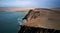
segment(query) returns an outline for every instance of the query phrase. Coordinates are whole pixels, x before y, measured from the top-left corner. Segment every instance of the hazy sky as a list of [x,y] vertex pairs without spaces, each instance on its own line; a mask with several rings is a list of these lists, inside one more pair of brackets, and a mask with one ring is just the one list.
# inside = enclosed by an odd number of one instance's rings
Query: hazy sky
[[22,7],[27,8],[25,7],[30,8],[31,7],[32,9],[32,7],[36,8],[34,7],[45,8],[60,8],[60,0],[0,0],[0,7]]

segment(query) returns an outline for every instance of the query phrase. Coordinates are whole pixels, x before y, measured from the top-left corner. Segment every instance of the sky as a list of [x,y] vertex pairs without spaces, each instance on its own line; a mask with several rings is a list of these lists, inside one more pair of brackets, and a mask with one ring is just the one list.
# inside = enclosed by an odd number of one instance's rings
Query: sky
[[0,7],[14,7],[27,8],[60,8],[60,0],[0,0]]

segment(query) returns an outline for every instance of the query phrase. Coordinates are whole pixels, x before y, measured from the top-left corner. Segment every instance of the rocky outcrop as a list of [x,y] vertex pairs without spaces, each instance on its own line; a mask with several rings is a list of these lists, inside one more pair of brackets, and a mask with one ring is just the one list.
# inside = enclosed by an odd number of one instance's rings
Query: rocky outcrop
[[29,16],[28,15],[34,10],[29,10],[29,11],[25,17],[23,18],[22,19],[22,20],[26,19],[28,21]]
[[60,14],[60,10],[49,9],[43,8],[36,8],[32,10],[29,10],[29,11],[25,17],[23,19],[31,20],[31,19],[43,17],[47,17],[52,16],[58,14],[59,15]]
[[60,33],[60,11],[58,10],[51,9],[41,8],[36,8],[34,9],[29,11],[25,17],[24,16],[23,20],[26,19],[27,20],[25,24],[24,22],[21,26],[21,31],[20,29],[19,33]]
[[[56,10],[49,9],[41,8],[35,8],[37,9],[33,9],[30,13],[28,12],[26,16],[26,17],[28,21],[25,23],[22,24],[24,25],[37,27],[41,27],[53,29],[57,29],[60,30],[60,11]],[[25,17],[24,16],[24,18],[25,18]]]

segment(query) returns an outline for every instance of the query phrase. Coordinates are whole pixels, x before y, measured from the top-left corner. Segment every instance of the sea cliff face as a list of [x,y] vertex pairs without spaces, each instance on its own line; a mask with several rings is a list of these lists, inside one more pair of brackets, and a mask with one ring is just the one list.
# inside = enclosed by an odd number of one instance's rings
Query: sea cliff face
[[25,17],[23,17],[27,19],[25,20],[27,20],[25,24],[24,22],[23,25],[35,27],[41,27],[45,28],[56,29],[60,30],[60,10],[56,10],[55,8],[55,10],[53,9],[41,8],[36,8],[34,9],[29,11]]
[[21,27],[20,31],[17,32],[20,33],[60,33],[60,30],[51,29],[45,28],[36,27],[26,26],[20,25]]
[[23,19],[24,20],[25,18],[26,22],[21,25],[20,24],[21,28],[20,31],[17,33],[60,33],[60,10],[58,10],[54,9],[56,10],[52,9],[40,8],[36,8],[32,10],[29,10],[29,11]]

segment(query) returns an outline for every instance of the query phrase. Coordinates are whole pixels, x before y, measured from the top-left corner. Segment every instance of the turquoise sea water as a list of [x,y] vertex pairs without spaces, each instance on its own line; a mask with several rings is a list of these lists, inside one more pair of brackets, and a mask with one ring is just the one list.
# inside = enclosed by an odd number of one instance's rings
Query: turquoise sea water
[[26,12],[0,12],[0,33],[17,33],[19,29],[19,24],[18,20],[19,18],[21,23],[22,21],[21,22],[22,18],[26,15]]

